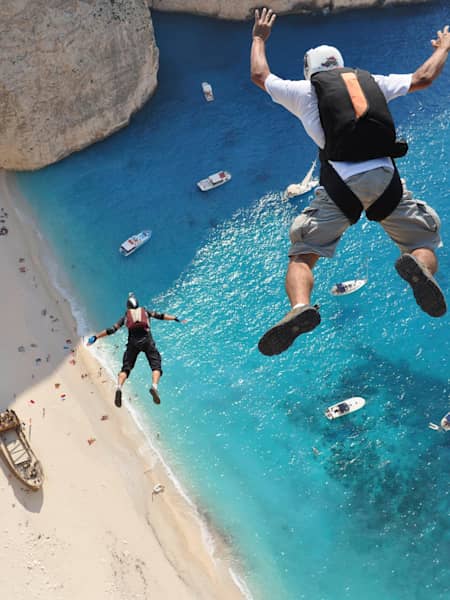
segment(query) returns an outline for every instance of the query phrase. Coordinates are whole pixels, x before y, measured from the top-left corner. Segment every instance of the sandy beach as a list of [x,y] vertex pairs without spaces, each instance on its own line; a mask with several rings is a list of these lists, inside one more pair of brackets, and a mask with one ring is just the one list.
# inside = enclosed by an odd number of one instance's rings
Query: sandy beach
[[[0,360],[2,379],[1,411],[13,407],[24,424],[24,430],[45,471],[45,483],[39,492],[29,490],[0,462],[0,530],[1,596],[6,600],[107,600],[235,599],[245,597],[230,573],[232,561],[229,551],[216,535],[214,556],[208,549],[195,508],[177,490],[159,457],[151,448],[126,408],[116,409],[113,403],[114,384],[79,338],[69,304],[52,285],[42,258],[45,249],[22,198],[15,188],[13,175],[0,172],[0,206],[8,233],[0,237],[0,277],[2,281],[0,304],[3,321]],[[158,483],[165,489],[159,493],[153,493]]]

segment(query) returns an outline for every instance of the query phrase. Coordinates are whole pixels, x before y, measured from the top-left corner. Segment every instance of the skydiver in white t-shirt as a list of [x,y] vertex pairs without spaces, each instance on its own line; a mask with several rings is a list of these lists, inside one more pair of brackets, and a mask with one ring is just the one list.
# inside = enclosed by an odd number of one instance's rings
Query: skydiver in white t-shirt
[[372,75],[364,70],[347,68],[338,49],[331,46],[320,46],[307,51],[304,58],[304,80],[285,80],[271,73],[266,56],[265,46],[277,15],[264,7],[261,12],[256,9],[251,52],[251,80],[300,120],[306,132],[318,147],[321,166],[320,185],[310,206],[294,219],[290,229],[289,263],[286,276],[286,290],[292,309],[262,336],[257,347],[265,355],[279,354],[288,348],[300,334],[312,331],[321,321],[318,305],[311,305],[311,294],[314,282],[312,271],[319,257],[331,258],[342,235],[349,226],[357,222],[364,210],[368,219],[378,221],[400,250],[401,255],[395,264],[397,272],[411,287],[419,307],[433,318],[443,316],[447,310],[445,298],[434,277],[438,267],[435,249],[442,246],[440,235],[440,220],[436,212],[424,202],[413,197],[400,178],[394,159],[405,155],[408,148],[406,142],[397,139],[393,120],[387,105],[393,99],[427,87],[438,77],[444,67],[450,47],[449,27],[445,26],[432,41],[433,53],[413,74],[395,75]]

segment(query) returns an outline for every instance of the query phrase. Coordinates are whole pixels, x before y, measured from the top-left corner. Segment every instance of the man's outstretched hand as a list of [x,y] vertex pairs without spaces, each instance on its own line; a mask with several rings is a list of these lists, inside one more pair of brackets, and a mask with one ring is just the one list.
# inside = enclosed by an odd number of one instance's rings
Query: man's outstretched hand
[[258,9],[255,10],[255,21],[252,34],[253,38],[258,37],[265,41],[267,40],[270,35],[272,27],[276,18],[276,15],[271,9],[263,8],[260,15],[260,13]]
[[437,38],[430,41],[432,45],[435,49],[440,48],[444,49],[448,51],[450,50],[450,38],[449,27],[447,24],[442,31],[440,29],[437,33]]

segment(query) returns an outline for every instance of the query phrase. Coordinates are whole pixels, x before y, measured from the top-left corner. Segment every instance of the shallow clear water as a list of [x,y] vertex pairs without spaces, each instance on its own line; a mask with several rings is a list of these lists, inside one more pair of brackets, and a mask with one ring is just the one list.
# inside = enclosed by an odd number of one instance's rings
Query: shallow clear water
[[[363,220],[344,235],[335,260],[319,262],[313,300],[321,305],[322,325],[280,357],[264,358],[255,348],[260,335],[285,312],[284,278],[289,224],[308,198],[281,201],[284,187],[303,178],[315,155],[314,147],[293,118],[249,82],[250,23],[228,23],[186,16],[152,14],[161,57],[158,91],[125,130],[47,169],[19,175],[20,185],[39,219],[40,227],[64,262],[73,287],[74,300],[83,306],[93,330],[109,326],[121,315],[128,290],[134,290],[143,304],[188,319],[187,325],[155,321],[152,329],[163,357],[162,406],[155,409],[148,395],[149,372],[141,359],[129,384],[137,393],[132,402],[164,442],[169,462],[199,506],[233,545],[244,566],[247,583],[256,598],[324,600],[350,599],[429,600],[449,598],[449,437],[427,429],[428,421],[438,421],[449,407],[449,365],[448,316],[435,321],[420,312],[393,266],[398,252],[378,226]],[[268,47],[273,72],[293,79],[300,73],[303,50],[323,42],[339,45],[348,64],[358,64],[376,73],[410,72],[426,58],[433,33],[449,20],[444,1],[429,6],[345,13],[331,17],[283,17],[278,20]],[[410,141],[410,154],[398,164],[411,189],[437,209],[443,221],[440,284],[448,291],[449,180],[450,149],[448,68],[431,89],[390,104],[401,131]],[[328,405],[355,394],[367,398],[364,410],[331,424],[322,414]],[[116,248],[128,235],[145,228],[153,229],[153,239],[131,258],[123,259]],[[334,282],[363,276],[368,262],[369,283],[354,295],[337,299],[328,293]],[[197,190],[194,182],[223,167],[234,175],[230,183],[205,195]],[[115,372],[120,365],[124,333],[103,342]],[[213,85],[216,101],[206,104],[200,86],[204,79]]]

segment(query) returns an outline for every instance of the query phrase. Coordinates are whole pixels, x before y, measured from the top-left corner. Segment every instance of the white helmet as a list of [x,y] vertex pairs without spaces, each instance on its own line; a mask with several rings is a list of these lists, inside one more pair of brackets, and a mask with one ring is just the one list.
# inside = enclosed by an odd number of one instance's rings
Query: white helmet
[[127,305],[127,309],[134,309],[139,307],[139,303],[136,297],[133,292],[131,292],[128,294]]
[[339,50],[332,46],[322,45],[318,47],[310,49],[305,53],[304,60],[304,73],[305,79],[309,80],[313,74],[322,71],[330,70],[331,69],[344,66],[343,58]]

